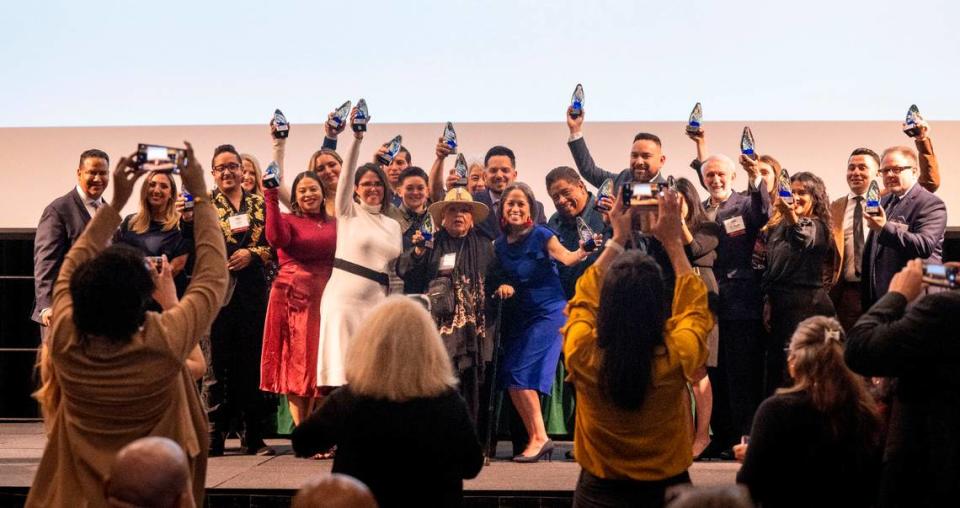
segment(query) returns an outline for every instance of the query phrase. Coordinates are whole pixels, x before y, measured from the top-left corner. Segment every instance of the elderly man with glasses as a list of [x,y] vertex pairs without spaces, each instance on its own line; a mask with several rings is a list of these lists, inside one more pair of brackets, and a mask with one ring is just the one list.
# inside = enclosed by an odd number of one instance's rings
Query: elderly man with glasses
[[909,147],[895,146],[883,151],[879,172],[886,194],[881,201],[881,207],[878,215],[864,214],[863,218],[870,230],[864,248],[861,270],[861,289],[863,308],[868,308],[887,292],[891,278],[911,260],[919,258],[932,263],[941,263],[942,244],[947,220],[946,206],[942,201],[918,183],[919,166],[917,153]]

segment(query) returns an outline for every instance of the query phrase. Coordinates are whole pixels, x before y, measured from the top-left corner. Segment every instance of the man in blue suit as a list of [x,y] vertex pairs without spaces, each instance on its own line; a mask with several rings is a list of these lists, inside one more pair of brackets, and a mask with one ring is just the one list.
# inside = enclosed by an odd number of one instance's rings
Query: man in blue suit
[[867,309],[887,292],[891,279],[912,259],[919,258],[932,263],[941,263],[942,244],[947,220],[946,206],[943,201],[917,183],[919,172],[918,156],[910,147],[898,146],[885,149],[881,159],[880,173],[887,195],[882,199],[880,214],[873,216],[865,214],[864,218],[870,230],[864,249],[865,254],[862,259],[861,282],[863,308]]
[[81,153],[79,166],[76,171],[78,185],[67,193],[51,202],[43,211],[36,231],[34,251],[35,304],[31,319],[42,325],[41,336],[45,337],[46,331],[51,322],[52,293],[53,287],[66,253],[83,231],[98,208],[104,204],[102,196],[109,182],[109,156],[99,149],[91,149]]

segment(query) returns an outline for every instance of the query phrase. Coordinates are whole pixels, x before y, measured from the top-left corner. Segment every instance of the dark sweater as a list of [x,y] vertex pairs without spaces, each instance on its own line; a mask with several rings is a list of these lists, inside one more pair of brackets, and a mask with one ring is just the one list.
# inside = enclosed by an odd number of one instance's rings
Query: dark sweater
[[463,479],[476,477],[483,465],[483,454],[462,398],[452,390],[434,398],[422,398],[401,402],[394,402],[354,394],[348,385],[329,395],[319,410],[295,429],[292,435],[292,445],[297,456],[309,456],[338,446],[332,472],[350,475],[365,483],[372,491],[381,507],[402,506],[460,506],[462,502]]
[[865,507],[874,506],[879,477],[881,452],[879,442],[870,446],[864,445],[864,438],[854,429],[845,429],[838,438],[832,434],[827,416],[814,409],[807,394],[802,392],[772,396],[763,402],[755,415],[747,454],[736,481],[747,485],[755,501],[766,508],[782,506],[813,507],[812,506]]

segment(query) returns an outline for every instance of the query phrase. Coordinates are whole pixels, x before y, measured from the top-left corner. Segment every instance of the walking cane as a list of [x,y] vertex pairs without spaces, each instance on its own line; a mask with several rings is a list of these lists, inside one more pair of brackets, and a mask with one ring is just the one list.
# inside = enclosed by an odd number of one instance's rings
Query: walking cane
[[498,298],[493,352],[492,365],[490,371],[490,387],[488,401],[488,408],[487,427],[485,431],[485,445],[484,450],[486,455],[484,465],[489,466],[492,458],[495,456],[495,450],[491,451],[491,445],[494,429],[499,420],[499,415],[500,401],[496,387],[497,372],[501,351],[501,325],[503,298]]

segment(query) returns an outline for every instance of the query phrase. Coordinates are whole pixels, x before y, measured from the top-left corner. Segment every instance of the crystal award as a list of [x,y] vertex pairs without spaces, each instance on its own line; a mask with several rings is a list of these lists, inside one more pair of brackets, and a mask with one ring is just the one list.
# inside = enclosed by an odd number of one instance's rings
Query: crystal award
[[672,191],[677,192],[677,185],[676,180],[672,175],[667,177],[667,188]]
[[869,215],[875,216],[880,215],[880,189],[876,180],[873,180],[868,188],[865,201],[866,201],[864,211]]
[[580,239],[583,243],[583,248],[585,252],[591,252],[595,250],[597,246],[594,237],[595,233],[586,223],[581,217],[576,217],[576,224]]
[[183,207],[184,211],[193,210],[194,206],[194,197],[187,190],[183,190],[181,194],[184,199],[184,203]]
[[280,171],[279,167],[275,161],[272,161],[263,172],[262,183],[263,187],[272,189],[280,186],[280,180],[279,175]]
[[457,153],[457,148],[458,146],[456,133],[453,126],[451,122],[447,122],[442,135],[443,141],[447,147],[451,150],[450,153],[453,154]]
[[604,198],[608,198],[615,201],[614,190],[614,183],[612,179],[608,178],[601,185],[598,190],[597,201],[594,207],[595,210],[602,212],[609,212],[609,208],[601,205],[600,200]]
[[758,158],[755,152],[755,140],[749,127],[744,127],[741,139],[741,153],[754,160]]
[[348,100],[335,111],[332,117],[328,120],[327,124],[334,129],[340,129],[346,124],[353,104]]
[[424,240],[428,242],[432,240],[432,236],[434,231],[433,221],[430,214],[426,213],[421,224],[420,230]]
[[468,165],[462,153],[458,154],[454,168],[456,174],[458,178],[456,183],[453,185],[456,187],[466,187],[468,182]]
[[782,169],[779,177],[778,186],[778,195],[783,202],[792,205],[794,201],[789,174],[786,169]]
[[571,109],[570,114],[571,118],[577,118],[582,115],[583,111],[584,95],[583,89],[581,84],[577,84],[573,93],[571,100]]
[[386,166],[392,163],[393,160],[399,152],[401,147],[402,139],[400,135],[398,135],[387,143],[387,150],[382,154],[378,155],[378,162],[382,165]]
[[353,119],[352,128],[353,132],[365,132],[367,129],[367,123],[370,117],[367,105],[364,99],[362,98],[357,103],[356,114]]
[[919,124],[920,121],[922,121],[922,117],[917,106],[914,104],[909,107],[903,126],[904,133],[911,137],[917,137],[921,131]]
[[691,134],[696,134],[701,131],[702,111],[701,103],[697,102],[690,114],[686,131]]
[[283,113],[278,109],[276,109],[274,115],[273,122],[274,128],[273,136],[278,139],[288,138],[289,132],[289,124]]

